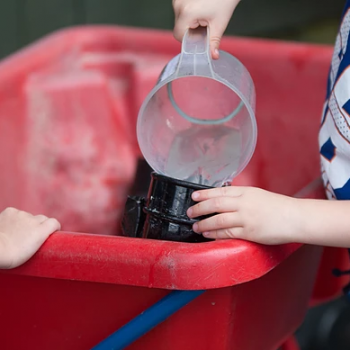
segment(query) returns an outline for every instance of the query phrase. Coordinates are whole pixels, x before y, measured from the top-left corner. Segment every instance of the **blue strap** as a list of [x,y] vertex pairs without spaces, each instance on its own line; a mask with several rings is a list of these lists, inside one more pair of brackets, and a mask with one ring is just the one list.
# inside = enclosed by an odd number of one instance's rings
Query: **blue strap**
[[203,293],[205,291],[173,291],[132,320],[92,349],[93,350],[120,350],[124,349],[138,339],[186,305]]

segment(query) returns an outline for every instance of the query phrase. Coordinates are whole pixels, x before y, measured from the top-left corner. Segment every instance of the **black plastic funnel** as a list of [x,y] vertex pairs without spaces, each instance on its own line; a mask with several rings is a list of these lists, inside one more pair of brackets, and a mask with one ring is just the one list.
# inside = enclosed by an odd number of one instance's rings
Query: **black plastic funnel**
[[184,242],[203,242],[210,241],[192,230],[192,225],[197,221],[203,217],[196,220],[189,219],[186,213],[189,207],[195,204],[191,197],[192,193],[198,190],[211,188],[206,186],[191,183],[160,175],[156,173],[152,173],[152,177],[147,199],[144,209],[145,216],[144,228],[142,236],[144,238]]

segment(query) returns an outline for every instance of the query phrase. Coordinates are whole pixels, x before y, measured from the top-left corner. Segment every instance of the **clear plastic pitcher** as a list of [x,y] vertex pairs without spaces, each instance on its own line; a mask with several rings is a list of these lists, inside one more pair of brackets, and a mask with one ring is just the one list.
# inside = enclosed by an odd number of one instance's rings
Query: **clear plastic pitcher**
[[147,162],[157,173],[178,179],[209,186],[221,186],[228,183],[245,168],[253,154],[256,145],[257,131],[255,116],[255,88],[250,74],[240,61],[228,53],[221,51],[219,60],[212,60],[209,48],[209,29],[201,27],[196,29],[189,29],[184,36],[181,54],[173,58],[164,68],[156,85],[144,101],[139,113],[137,127],[137,135],[140,148]]

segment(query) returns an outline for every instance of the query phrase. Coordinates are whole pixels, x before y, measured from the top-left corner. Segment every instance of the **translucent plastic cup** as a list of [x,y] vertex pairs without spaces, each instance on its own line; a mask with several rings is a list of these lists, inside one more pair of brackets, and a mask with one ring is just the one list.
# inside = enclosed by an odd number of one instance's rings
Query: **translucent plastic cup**
[[221,51],[219,60],[212,60],[209,48],[209,29],[201,27],[187,32],[183,40],[181,54],[173,58],[164,68],[156,85],[144,101],[139,113],[137,127],[137,135],[140,148],[147,162],[157,173],[181,180],[208,186],[221,186],[228,183],[245,168],[252,156],[256,145],[257,131],[255,116],[255,88],[250,74],[240,61],[228,53]]

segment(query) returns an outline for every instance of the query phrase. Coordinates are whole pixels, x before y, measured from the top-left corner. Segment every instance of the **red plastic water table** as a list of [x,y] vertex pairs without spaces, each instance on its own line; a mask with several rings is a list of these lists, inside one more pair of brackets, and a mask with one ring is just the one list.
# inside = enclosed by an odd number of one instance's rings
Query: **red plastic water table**
[[[8,206],[56,217],[62,222],[64,231],[54,234],[28,263],[18,269],[0,272],[1,297],[0,302],[1,349],[14,350],[25,348],[29,350],[85,350],[91,348],[172,290],[208,290],[199,297],[129,347],[135,350],[209,349],[276,350],[295,330],[301,322],[309,304],[322,251],[319,247],[292,245],[268,247],[241,241],[226,241],[192,244],[145,240],[120,237],[120,219],[126,196],[133,182],[139,152],[135,136],[135,126],[138,109],[167,61],[181,50],[170,33],[113,27],[85,27],[65,30],[43,39],[0,63],[0,210]],[[291,196],[319,176],[317,137],[328,69],[332,50],[328,47],[248,39],[226,38],[221,47],[239,58],[252,74],[257,90],[257,115],[259,138],[256,152],[249,166],[236,180],[236,184],[258,186]],[[313,294],[322,300],[338,294],[341,284],[327,273],[319,283],[335,285],[323,294],[321,287]],[[310,188],[301,195],[322,195]],[[284,346],[289,350],[295,345],[289,340]]]

